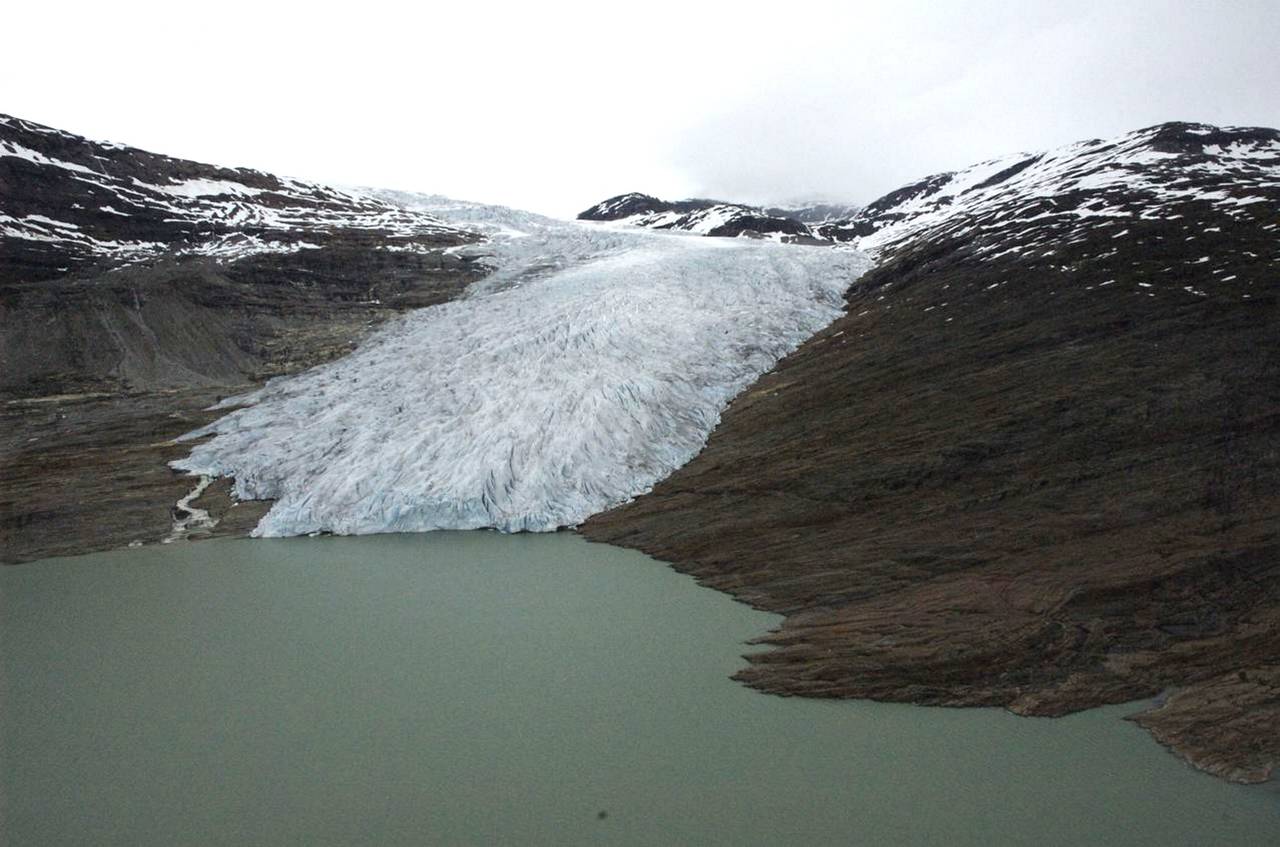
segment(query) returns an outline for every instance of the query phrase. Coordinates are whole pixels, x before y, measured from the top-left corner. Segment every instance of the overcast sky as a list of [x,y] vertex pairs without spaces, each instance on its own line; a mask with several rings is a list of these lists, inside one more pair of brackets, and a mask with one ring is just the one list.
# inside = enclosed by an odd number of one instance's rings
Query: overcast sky
[[697,195],[759,202],[816,196],[865,202],[918,177],[1017,150],[1033,150],[1177,119],[1223,124],[1280,126],[1280,0],[1179,0],[772,3],[656,2],[388,3],[99,3],[7,4],[0,110],[68,130],[178,156],[330,182],[437,192],[568,216],[609,195],[637,189],[670,198]]

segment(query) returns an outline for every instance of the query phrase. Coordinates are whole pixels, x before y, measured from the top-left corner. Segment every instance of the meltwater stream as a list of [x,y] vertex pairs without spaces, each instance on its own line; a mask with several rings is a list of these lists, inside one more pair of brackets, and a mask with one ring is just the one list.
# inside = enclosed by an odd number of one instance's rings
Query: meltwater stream
[[645,557],[566,534],[520,535],[480,532],[304,539],[210,541],[126,550],[0,569],[0,843],[15,847],[225,845],[768,845],[1112,845],[1274,847],[1280,827],[1280,792],[1275,785],[1236,787],[1189,769],[1120,716],[1138,706],[1109,708],[1055,720],[1020,718],[998,710],[955,710],[766,696],[730,681],[747,641],[778,622]]
[[644,492],[698,453],[727,403],[770,366],[840,314],[844,292],[870,264],[861,252],[616,229],[552,220],[508,209],[399,195],[458,224],[487,231],[491,241],[477,248],[496,271],[461,300],[414,312],[392,323],[344,359],[280,381],[226,405],[249,404],[193,435],[216,435],[174,466],[207,476],[234,476],[239,497],[277,500],[254,534],[281,537],[321,531],[345,534],[480,528],[544,531],[570,525]]

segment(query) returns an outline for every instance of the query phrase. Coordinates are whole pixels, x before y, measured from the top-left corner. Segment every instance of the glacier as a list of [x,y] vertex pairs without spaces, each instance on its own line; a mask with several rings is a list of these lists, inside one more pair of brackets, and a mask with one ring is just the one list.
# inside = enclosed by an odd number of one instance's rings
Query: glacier
[[643,493],[699,453],[728,403],[778,360],[842,313],[845,291],[872,263],[858,250],[786,245],[753,239],[716,239],[555,220],[511,209],[394,192],[369,192],[381,198],[487,235],[487,241],[464,247],[493,270],[459,300],[408,313],[384,325],[346,358],[291,376],[274,379],[257,391],[222,401],[229,414],[183,439],[209,438],[171,466],[200,475],[233,477],[237,498],[276,500],[252,534],[285,537],[324,531],[340,534],[491,528],[507,531],[548,531],[570,526]]

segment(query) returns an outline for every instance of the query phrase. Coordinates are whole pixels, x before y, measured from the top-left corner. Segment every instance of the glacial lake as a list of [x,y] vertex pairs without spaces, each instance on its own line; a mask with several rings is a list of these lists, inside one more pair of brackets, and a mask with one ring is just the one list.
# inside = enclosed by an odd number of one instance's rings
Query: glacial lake
[[765,696],[730,681],[746,644],[778,622],[637,553],[586,542],[571,534],[528,536],[477,532],[279,540],[224,540],[120,551],[0,569],[0,841],[7,845],[580,845],[850,845],[1268,845],[1280,844],[1280,789],[1232,786],[1191,770],[1122,717],[1137,706],[1111,707],[1056,720],[1020,718],[999,710],[957,710]]

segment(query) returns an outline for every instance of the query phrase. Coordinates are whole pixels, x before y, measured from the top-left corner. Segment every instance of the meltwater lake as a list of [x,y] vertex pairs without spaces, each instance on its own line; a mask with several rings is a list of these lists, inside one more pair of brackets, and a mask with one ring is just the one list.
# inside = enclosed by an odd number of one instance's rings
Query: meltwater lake
[[957,710],[765,696],[730,681],[750,640],[777,624],[778,617],[752,610],[638,553],[586,542],[573,534],[513,535],[456,532],[340,538],[208,541],[112,552],[0,569],[0,841],[6,845],[505,844],[781,845],[794,844],[1275,845],[1280,842],[1280,787],[1230,785],[1189,769],[1122,717],[1138,706],[1111,707],[1056,720],[1020,718],[999,710]]

